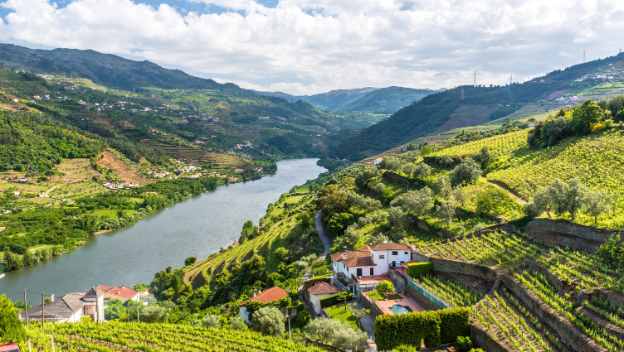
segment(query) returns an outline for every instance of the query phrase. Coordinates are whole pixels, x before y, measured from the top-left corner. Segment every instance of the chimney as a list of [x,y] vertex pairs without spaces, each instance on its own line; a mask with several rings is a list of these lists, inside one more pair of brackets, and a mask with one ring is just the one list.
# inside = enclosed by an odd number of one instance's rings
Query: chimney
[[50,303],[54,303],[55,301],[55,294],[51,294],[49,297],[49,299]]

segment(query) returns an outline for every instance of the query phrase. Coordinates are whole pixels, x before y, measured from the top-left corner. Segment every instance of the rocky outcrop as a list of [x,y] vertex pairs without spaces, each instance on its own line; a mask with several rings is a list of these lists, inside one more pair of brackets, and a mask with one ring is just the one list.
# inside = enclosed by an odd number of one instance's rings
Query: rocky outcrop
[[537,242],[550,246],[564,246],[575,250],[594,251],[611,236],[613,232],[575,224],[565,221],[541,219],[535,219],[530,222],[527,227],[527,233],[529,237]]

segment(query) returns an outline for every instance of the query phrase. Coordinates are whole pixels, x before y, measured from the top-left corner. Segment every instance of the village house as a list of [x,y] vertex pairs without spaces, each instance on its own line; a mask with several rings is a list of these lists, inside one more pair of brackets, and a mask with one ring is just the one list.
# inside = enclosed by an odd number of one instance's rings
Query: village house
[[50,301],[46,303],[37,305],[28,310],[21,313],[19,317],[23,320],[34,321],[61,322],[78,322],[84,317],[89,317],[95,321],[101,322],[105,320],[104,307],[104,296],[98,293],[96,289],[93,288],[85,293],[81,292],[68,293],[58,300],[53,296],[50,297]]
[[97,285],[96,290],[99,294],[103,296],[105,300],[117,300],[126,303],[130,301],[138,302],[140,299],[140,294],[136,291],[130,288],[122,286],[120,287],[114,287],[106,285]]
[[[288,292],[280,287],[273,287],[262,291],[254,295],[248,302],[258,303],[264,305],[278,302],[288,297]],[[250,312],[244,303],[239,309],[239,315],[245,322],[250,323]]]
[[319,281],[310,286],[307,290],[308,300],[313,310],[316,315],[320,315],[322,310],[321,301],[325,298],[330,297],[340,292],[340,290],[331,284],[327,282],[323,281]]
[[390,269],[398,267],[406,262],[411,261],[411,256],[413,251],[412,247],[406,244],[394,243],[382,243],[371,247],[369,246],[361,250],[349,251],[341,252],[331,255],[333,272],[338,276],[342,276],[348,279],[358,279],[362,277],[386,275]]

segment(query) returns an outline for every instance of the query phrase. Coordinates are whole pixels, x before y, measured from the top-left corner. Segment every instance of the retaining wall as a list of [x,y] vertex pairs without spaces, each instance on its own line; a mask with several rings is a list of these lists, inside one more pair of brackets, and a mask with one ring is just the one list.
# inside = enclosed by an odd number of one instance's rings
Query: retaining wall
[[494,339],[490,334],[476,325],[472,324],[471,327],[471,337],[474,343],[478,346],[484,349],[488,352],[511,352],[514,351],[505,347]]
[[534,219],[527,226],[527,233],[529,237],[537,242],[550,246],[565,246],[575,250],[594,251],[614,233],[610,231],[574,224],[566,221],[542,219]]

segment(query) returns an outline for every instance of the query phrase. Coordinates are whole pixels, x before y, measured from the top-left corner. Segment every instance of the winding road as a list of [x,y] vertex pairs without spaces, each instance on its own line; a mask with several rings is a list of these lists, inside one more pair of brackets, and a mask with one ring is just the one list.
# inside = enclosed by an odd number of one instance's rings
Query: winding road
[[319,211],[315,214],[315,224],[316,230],[323,245],[324,249],[322,256],[325,257],[330,254],[331,241],[329,237],[327,236],[322,220],[322,213],[323,212]]

